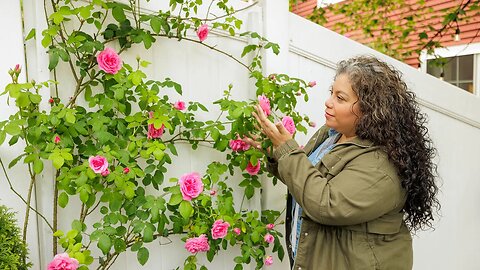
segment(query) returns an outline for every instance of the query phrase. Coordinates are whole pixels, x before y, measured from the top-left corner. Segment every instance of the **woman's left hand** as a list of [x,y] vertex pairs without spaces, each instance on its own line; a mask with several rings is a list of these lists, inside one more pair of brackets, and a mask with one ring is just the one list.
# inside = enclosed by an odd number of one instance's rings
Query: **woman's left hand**
[[268,119],[260,105],[255,105],[255,111],[257,112],[252,112],[252,114],[258,122],[259,126],[259,130],[270,139],[272,143],[274,148],[279,146],[291,139],[292,139],[292,135],[288,132],[281,122],[274,124]]

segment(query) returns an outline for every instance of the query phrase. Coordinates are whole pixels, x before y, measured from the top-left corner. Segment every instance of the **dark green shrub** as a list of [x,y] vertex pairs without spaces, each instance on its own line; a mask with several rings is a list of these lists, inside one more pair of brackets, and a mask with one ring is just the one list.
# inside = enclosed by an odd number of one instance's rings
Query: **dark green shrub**
[[15,218],[15,213],[10,211],[7,207],[0,205],[0,269],[5,270],[28,269],[31,265],[31,263],[27,263],[27,257],[28,253],[26,244],[23,241],[21,235],[20,230],[17,225],[17,221]]

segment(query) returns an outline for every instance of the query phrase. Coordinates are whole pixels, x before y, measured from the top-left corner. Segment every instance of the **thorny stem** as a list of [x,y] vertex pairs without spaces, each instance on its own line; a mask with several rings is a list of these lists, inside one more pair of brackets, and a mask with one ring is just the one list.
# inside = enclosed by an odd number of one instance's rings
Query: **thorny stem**
[[44,215],[39,212],[34,208],[27,204],[27,201],[23,198],[21,194],[20,194],[14,189],[3,162],[1,158],[0,159],[0,163],[2,167],[3,171],[9,185],[9,187],[15,195],[21,199],[28,207],[29,208],[42,218],[50,229],[53,231],[53,227],[52,226],[49,222]]
[[[56,180],[59,174],[59,170],[57,170],[55,179],[54,184],[54,191],[53,210],[53,232],[56,232],[58,229],[58,185]],[[54,238],[52,239],[53,245],[53,255],[56,255],[57,253],[57,248],[58,240],[56,236],[51,236]]]

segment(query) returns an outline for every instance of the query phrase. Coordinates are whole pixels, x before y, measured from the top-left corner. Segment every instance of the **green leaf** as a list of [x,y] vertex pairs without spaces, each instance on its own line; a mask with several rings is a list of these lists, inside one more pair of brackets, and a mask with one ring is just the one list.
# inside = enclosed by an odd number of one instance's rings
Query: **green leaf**
[[126,250],[126,245],[124,240],[119,238],[116,238],[114,241],[114,248],[117,253],[118,253],[122,252]]
[[169,201],[168,204],[171,205],[177,205],[182,202],[183,198],[181,194],[175,194],[171,196]]
[[0,130],[0,145],[3,144],[4,141],[6,137],[6,133],[3,129],[1,132]]
[[80,200],[84,203],[86,203],[88,201],[89,195],[88,191],[84,188],[82,188],[80,192]]
[[10,123],[5,126],[5,130],[8,134],[13,136],[18,135],[21,133],[21,129],[19,125],[12,123]]
[[158,34],[160,32],[161,28],[162,21],[157,17],[152,17],[150,21],[150,26],[151,26],[153,31]]
[[143,247],[141,247],[138,252],[137,255],[137,259],[138,261],[142,266],[148,261],[149,257],[149,252],[147,248]]
[[25,107],[29,106],[31,102],[30,101],[28,97],[29,94],[27,93],[20,93],[17,99],[16,100],[17,105],[22,108]]
[[56,169],[60,169],[63,166],[64,162],[64,158],[57,154],[53,154],[48,158],[53,161],[53,165]]
[[51,35],[47,34],[45,34],[43,39],[42,39],[41,43],[44,48],[48,48],[46,47],[50,46],[51,42],[52,42],[52,38]]
[[184,219],[187,219],[193,215],[193,209],[189,201],[185,201],[185,200],[181,202],[179,207],[179,211],[181,215]]
[[75,115],[70,111],[67,111],[65,115],[65,120],[69,123],[73,123],[71,124],[75,123],[76,119]]
[[34,161],[33,167],[35,174],[39,174],[43,171],[44,165],[42,160],[40,159],[38,159]]
[[106,255],[110,251],[112,244],[111,240],[109,236],[105,234],[102,234],[99,239],[97,245],[100,250]]
[[33,30],[32,28],[26,37],[25,36],[25,41],[26,41],[34,37],[35,37],[36,31],[36,30],[34,27]]
[[143,237],[143,241],[146,243],[152,242],[153,241],[153,237],[154,229],[153,230],[151,226],[147,225],[144,230]]
[[257,47],[257,45],[249,45],[245,46],[243,51],[241,55],[241,57],[243,57],[250,52],[256,49]]
[[122,22],[126,20],[126,17],[123,8],[119,6],[115,6],[112,11],[112,14],[115,19],[116,20],[121,23]]
[[59,195],[58,200],[58,205],[63,208],[65,208],[69,201],[69,199],[68,195],[64,192],[63,192]]
[[54,69],[57,65],[59,60],[59,54],[55,52],[51,52],[50,55],[49,61],[49,65],[48,67],[50,71]]

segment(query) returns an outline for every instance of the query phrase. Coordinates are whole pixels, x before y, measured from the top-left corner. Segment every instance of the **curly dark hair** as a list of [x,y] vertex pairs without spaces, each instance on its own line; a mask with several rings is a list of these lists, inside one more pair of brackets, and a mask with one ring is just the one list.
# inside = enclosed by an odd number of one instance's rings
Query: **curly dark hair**
[[436,151],[431,140],[428,135],[428,130],[425,124],[427,120],[425,115],[421,112],[418,104],[415,99],[415,94],[409,90],[402,78],[402,73],[388,64],[370,56],[358,56],[339,63],[335,77],[344,74],[348,77],[352,88],[358,96],[358,102],[361,114],[356,124],[356,135],[361,138],[369,140],[383,149],[397,168],[403,186],[407,192],[407,198],[403,209],[406,214],[405,221],[410,230],[414,231],[427,228],[432,228],[433,214],[441,208],[437,197],[438,189],[435,180],[437,173],[437,168],[433,161]]

